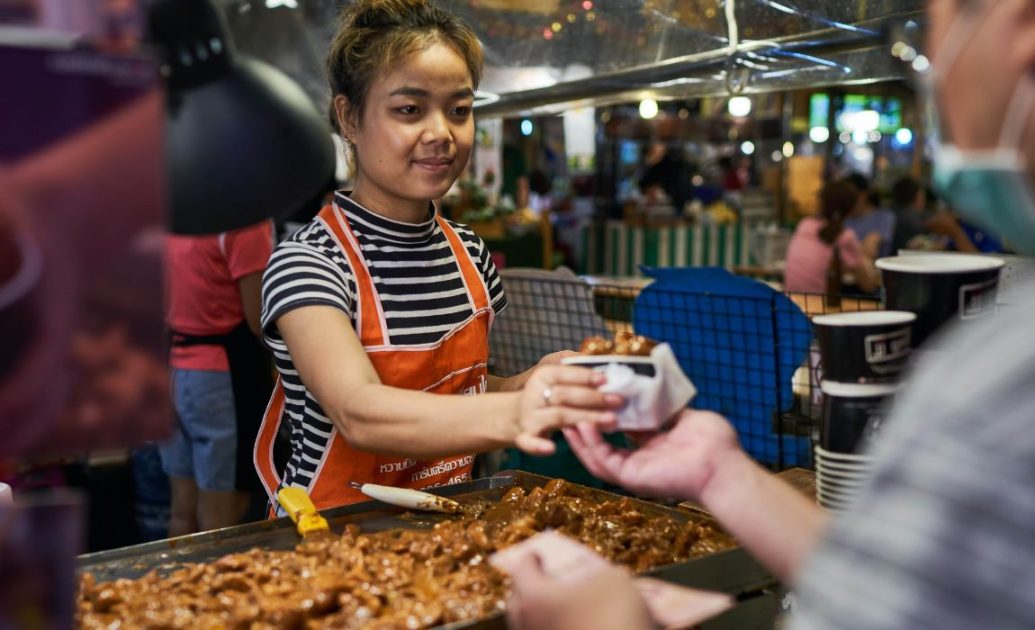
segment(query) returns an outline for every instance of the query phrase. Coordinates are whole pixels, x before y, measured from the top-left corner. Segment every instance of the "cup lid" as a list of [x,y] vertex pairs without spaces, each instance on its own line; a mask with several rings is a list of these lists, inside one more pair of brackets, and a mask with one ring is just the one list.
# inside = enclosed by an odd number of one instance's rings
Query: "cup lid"
[[871,455],[866,455],[854,453],[849,453],[837,452],[828,450],[817,444],[815,447],[815,453],[818,458],[822,460],[842,460],[853,463],[871,463],[876,459]]
[[992,270],[1001,268],[1005,265],[1005,261],[999,258],[966,254],[921,254],[917,255],[896,256],[878,259],[875,264],[879,269],[898,272],[921,274],[943,274]]
[[824,380],[821,384],[821,389],[823,393],[828,395],[849,398],[868,398],[885,396],[893,394],[900,386],[896,383],[874,383],[866,384],[846,383]]
[[840,476],[863,477],[870,475],[873,469],[870,464],[860,463],[836,462],[830,462],[822,460],[817,460],[816,468]]
[[824,326],[861,326],[874,325],[903,324],[915,321],[916,317],[915,313],[904,311],[876,311],[864,311],[813,316],[812,323]]

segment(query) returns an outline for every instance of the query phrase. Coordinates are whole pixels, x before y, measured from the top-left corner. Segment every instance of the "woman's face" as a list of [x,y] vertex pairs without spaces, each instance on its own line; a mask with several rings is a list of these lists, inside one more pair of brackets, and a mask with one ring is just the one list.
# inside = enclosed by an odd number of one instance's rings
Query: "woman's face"
[[402,60],[396,67],[379,75],[370,86],[362,116],[350,127],[344,127],[356,150],[357,166],[354,196],[372,210],[386,211],[390,214],[403,213],[417,217],[426,212],[428,202],[443,196],[463,170],[470,156],[474,135],[472,79],[463,58],[447,45],[436,43]]

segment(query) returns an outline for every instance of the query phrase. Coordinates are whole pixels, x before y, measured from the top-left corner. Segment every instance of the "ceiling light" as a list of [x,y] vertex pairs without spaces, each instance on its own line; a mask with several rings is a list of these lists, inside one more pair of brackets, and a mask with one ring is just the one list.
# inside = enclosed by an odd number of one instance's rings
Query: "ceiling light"
[[647,119],[652,119],[657,116],[659,109],[657,102],[651,98],[642,99],[639,105],[639,113],[642,118]]
[[741,96],[729,98],[728,107],[728,111],[731,116],[740,118],[748,116],[752,110],[752,102],[750,98]]
[[828,141],[830,136],[830,132],[829,128],[821,126],[811,127],[809,131],[809,138],[815,143],[824,143]]

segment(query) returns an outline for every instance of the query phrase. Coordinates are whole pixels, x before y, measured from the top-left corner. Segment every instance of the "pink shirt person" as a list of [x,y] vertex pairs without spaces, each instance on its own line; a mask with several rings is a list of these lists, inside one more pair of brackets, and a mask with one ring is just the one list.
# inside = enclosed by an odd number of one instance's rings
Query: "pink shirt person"
[[[823,220],[813,217],[807,217],[800,222],[789,244],[786,262],[784,287],[786,291],[822,293],[827,291],[826,280],[827,271],[833,257],[833,247],[820,238],[820,231],[824,225]],[[865,261],[860,241],[850,230],[846,229],[841,232],[836,241],[843,268],[847,270],[857,267]]]

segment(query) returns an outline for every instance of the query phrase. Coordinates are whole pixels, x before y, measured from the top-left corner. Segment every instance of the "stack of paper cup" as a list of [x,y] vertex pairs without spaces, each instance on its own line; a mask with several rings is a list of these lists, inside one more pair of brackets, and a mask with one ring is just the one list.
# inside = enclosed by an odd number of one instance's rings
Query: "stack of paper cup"
[[820,442],[815,451],[817,478],[817,497],[821,505],[834,511],[848,508],[871,473],[873,457],[865,453],[869,446],[879,435],[883,427],[885,409],[896,388],[895,384],[845,384],[827,381],[822,384],[824,396],[824,411]]
[[820,348],[822,373],[823,419],[820,429],[820,442],[815,451],[818,498],[821,505],[833,510],[841,510],[848,507],[870,473],[873,458],[864,453],[881,430],[884,410],[896,388],[896,382],[910,355],[912,348],[912,326],[917,317],[914,313],[894,311],[869,311],[820,316],[813,319]]

